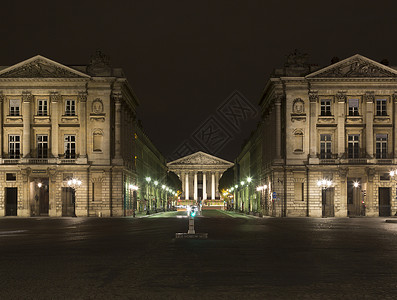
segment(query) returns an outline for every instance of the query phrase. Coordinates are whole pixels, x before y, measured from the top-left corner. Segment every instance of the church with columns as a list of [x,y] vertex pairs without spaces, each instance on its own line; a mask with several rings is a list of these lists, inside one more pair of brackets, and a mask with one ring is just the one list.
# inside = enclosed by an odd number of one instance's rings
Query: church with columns
[[220,206],[220,195],[218,189],[219,180],[224,172],[229,168],[234,166],[234,164],[230,162],[206,153],[200,151],[170,162],[167,165],[169,170],[177,174],[182,182],[182,189],[181,200],[185,200],[186,204],[193,203],[197,201],[202,201],[203,205],[210,204],[217,204],[214,206]]
[[128,192],[128,186],[135,187],[137,178],[136,171],[135,138],[136,110],[138,101],[122,70],[110,66],[109,57],[98,51],[91,57],[89,65],[67,66],[39,55],[10,66],[0,67],[0,216],[123,216],[132,214],[135,193]]

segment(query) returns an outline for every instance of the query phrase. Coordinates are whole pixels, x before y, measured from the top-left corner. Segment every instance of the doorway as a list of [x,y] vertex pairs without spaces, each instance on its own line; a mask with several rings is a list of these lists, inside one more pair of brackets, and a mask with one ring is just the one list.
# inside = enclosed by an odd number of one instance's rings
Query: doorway
[[75,191],[73,188],[67,187],[63,187],[62,190],[62,196],[61,194],[62,200],[62,216],[67,217],[75,217]]
[[327,188],[322,190],[322,217],[334,217],[334,188]]
[[10,188],[6,188],[6,216],[17,216],[17,189],[16,187],[12,187]]
[[358,216],[362,215],[361,208],[362,210],[361,193],[361,183],[359,179],[348,179],[347,184],[347,210],[348,216]]
[[389,216],[391,215],[390,196],[390,188],[388,187],[379,187],[379,216]]

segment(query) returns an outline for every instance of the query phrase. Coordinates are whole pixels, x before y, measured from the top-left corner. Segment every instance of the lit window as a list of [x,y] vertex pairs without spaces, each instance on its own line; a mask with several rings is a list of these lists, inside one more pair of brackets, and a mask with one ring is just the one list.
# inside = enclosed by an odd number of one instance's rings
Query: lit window
[[321,100],[321,116],[331,116],[331,100],[329,99],[323,99],[325,100]]
[[385,99],[376,99],[376,115],[379,116],[387,116],[387,109],[386,111],[387,105],[387,100]]
[[9,135],[9,148],[8,150],[9,158],[20,158],[20,135]]
[[47,116],[48,114],[48,101],[45,99],[39,99],[38,102],[38,107],[37,115],[40,116]]
[[376,158],[380,159],[385,158],[387,158],[387,134],[376,134]]
[[20,114],[20,103],[21,103],[19,99],[11,99],[9,103],[10,105],[10,116],[19,116]]
[[69,99],[65,101],[65,115],[68,116],[75,116],[76,114],[76,109],[75,100]]

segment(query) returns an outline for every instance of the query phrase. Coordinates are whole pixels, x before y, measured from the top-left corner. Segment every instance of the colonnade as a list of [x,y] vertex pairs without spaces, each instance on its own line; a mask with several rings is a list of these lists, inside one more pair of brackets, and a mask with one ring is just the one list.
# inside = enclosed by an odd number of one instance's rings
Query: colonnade
[[[189,199],[198,200],[199,198],[198,177],[199,173],[202,173],[202,200],[211,199],[216,199],[216,197],[219,197],[218,187],[220,175],[220,172],[216,171],[202,171],[204,172],[196,171],[187,171],[185,172],[181,172],[178,174],[182,182],[182,186],[183,192],[185,199]],[[208,187],[207,184],[207,179],[208,181]]]

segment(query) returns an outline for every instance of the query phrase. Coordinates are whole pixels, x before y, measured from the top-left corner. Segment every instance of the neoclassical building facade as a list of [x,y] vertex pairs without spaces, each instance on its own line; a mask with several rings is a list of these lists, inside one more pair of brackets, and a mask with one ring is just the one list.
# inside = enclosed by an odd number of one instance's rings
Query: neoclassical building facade
[[87,66],[66,66],[39,55],[11,66],[0,67],[0,216],[123,216],[132,214],[134,197],[128,188],[137,184],[134,129],[136,122],[136,109],[138,101],[121,69],[110,67],[109,58],[98,51]]
[[[290,55],[284,68],[276,69],[267,84],[260,102],[262,118],[260,125],[237,159],[237,166],[241,169],[236,178],[236,183],[248,176],[253,178],[251,187],[239,186],[234,192],[236,196],[236,209],[247,211],[247,204],[252,198],[260,199],[255,208],[264,215],[283,216],[339,217],[354,216],[389,216],[397,213],[395,170],[397,166],[397,69],[356,54],[342,61],[335,61],[329,66],[322,68],[306,63],[304,55],[295,53]],[[261,165],[259,170],[254,166],[258,161]]]
[[182,182],[182,193],[180,198],[183,200],[203,201],[209,203],[209,200],[219,200],[220,198],[218,188],[219,180],[224,172],[235,164],[209,154],[200,151],[167,163],[169,170],[177,174]]

